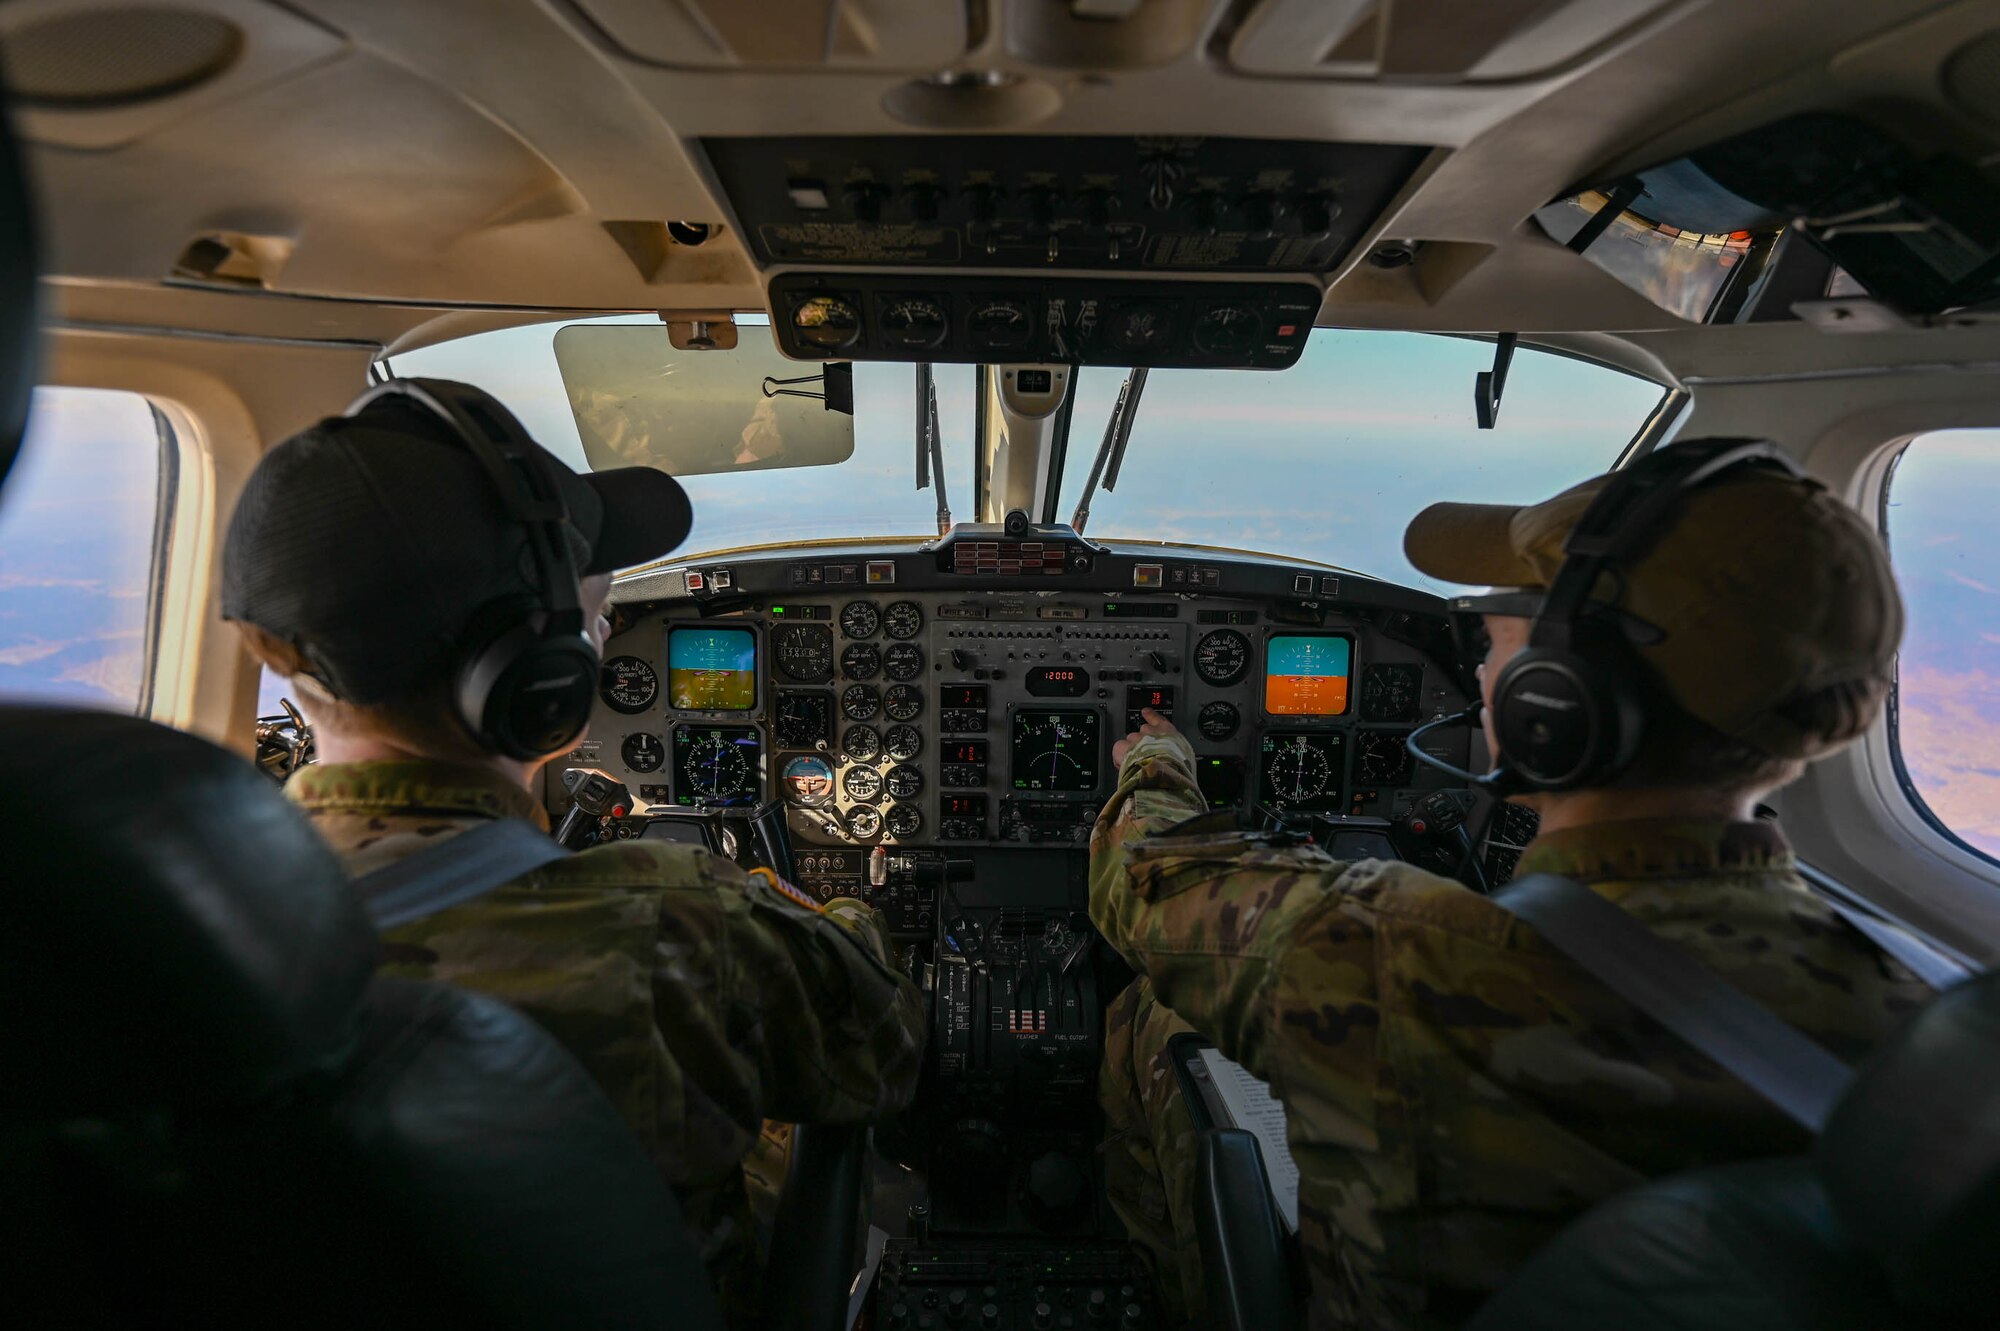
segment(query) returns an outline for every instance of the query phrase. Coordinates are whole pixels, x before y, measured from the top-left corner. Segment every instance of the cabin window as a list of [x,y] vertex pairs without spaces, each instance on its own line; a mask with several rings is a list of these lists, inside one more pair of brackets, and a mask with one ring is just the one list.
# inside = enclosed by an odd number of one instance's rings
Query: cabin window
[[1990,859],[2000,860],[2000,533],[1993,520],[2000,507],[2000,430],[1948,430],[1922,435],[1909,444],[1896,463],[1885,493],[1883,522],[1908,614],[1890,726],[1905,789],[1928,819],[1959,842]]
[[173,506],[178,451],[167,419],[138,393],[93,388],[41,387],[34,391],[25,442],[0,496],[0,695],[141,713],[149,709],[161,572]]

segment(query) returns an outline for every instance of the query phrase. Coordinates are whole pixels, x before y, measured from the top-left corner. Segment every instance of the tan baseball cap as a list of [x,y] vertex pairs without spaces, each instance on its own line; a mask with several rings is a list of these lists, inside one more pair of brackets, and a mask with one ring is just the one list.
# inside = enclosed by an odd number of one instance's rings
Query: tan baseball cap
[[[1656,631],[1639,630],[1633,646],[1684,710],[1715,728],[1777,757],[1812,757],[1833,747],[1786,714],[1796,700],[1837,685],[1887,681],[1903,628],[1903,610],[1883,543],[1861,516],[1818,483],[1758,468],[1719,478],[1692,491],[1659,539],[1618,576],[1607,573],[1594,593],[1600,602]],[[1439,502],[1420,512],[1406,531],[1405,554],[1419,570],[1445,581],[1501,587],[1547,587],[1564,560],[1564,540],[1609,478],[1600,476],[1530,507]]]

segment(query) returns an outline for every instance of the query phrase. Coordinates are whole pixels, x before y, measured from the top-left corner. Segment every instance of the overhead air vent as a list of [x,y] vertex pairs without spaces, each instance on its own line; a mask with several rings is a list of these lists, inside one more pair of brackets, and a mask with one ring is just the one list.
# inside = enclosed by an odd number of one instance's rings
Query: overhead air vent
[[86,110],[127,106],[163,98],[203,84],[228,70],[244,49],[243,33],[235,24],[211,14],[184,9],[131,7],[91,9],[31,22],[8,33],[4,51],[8,78],[16,98],[27,107],[52,110]]

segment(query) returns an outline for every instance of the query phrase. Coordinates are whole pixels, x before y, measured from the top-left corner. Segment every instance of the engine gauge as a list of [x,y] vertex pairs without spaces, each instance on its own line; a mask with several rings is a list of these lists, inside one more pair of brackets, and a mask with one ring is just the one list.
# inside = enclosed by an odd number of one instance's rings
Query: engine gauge
[[824,350],[835,350],[849,345],[858,339],[861,326],[861,317],[855,305],[844,297],[829,295],[815,295],[801,302],[793,311],[792,324],[800,340],[811,346]]
[[1215,701],[1202,706],[1197,717],[1197,729],[1204,738],[1217,741],[1229,739],[1237,732],[1240,724],[1240,713],[1235,705],[1226,701]]
[[832,699],[830,693],[782,691],[778,693],[773,726],[774,736],[779,746],[789,748],[813,748],[825,745],[832,737]]
[[839,621],[843,634],[850,639],[869,639],[874,637],[881,627],[881,614],[872,602],[856,601],[846,605],[840,612]]
[[879,713],[881,705],[880,695],[876,688],[867,684],[854,684],[843,692],[841,700],[842,713],[850,720],[861,721],[871,720]]
[[885,631],[890,638],[901,640],[913,639],[921,630],[924,622],[922,610],[915,601],[899,601],[889,605],[882,613],[882,620]]
[[1216,685],[1233,684],[1242,678],[1247,669],[1249,660],[1249,641],[1242,633],[1229,629],[1219,629],[1206,634],[1197,645],[1194,664],[1197,674],[1206,682]]
[[891,757],[899,761],[906,761],[921,754],[923,746],[923,735],[915,726],[897,725],[890,728],[884,738],[886,748]]
[[862,724],[848,726],[842,737],[842,753],[848,760],[863,762],[871,760],[882,752],[882,738],[873,726]]
[[1034,325],[1028,304],[1019,300],[995,299],[975,308],[970,314],[967,326],[976,350],[1000,350],[1018,348],[1026,345],[1032,337]]
[[842,674],[849,679],[866,680],[875,678],[882,670],[882,654],[876,647],[867,643],[852,643],[843,650],[840,660]]
[[875,808],[864,805],[850,810],[846,822],[847,831],[851,838],[857,840],[866,840],[874,838],[881,831],[882,815]]
[[633,772],[649,773],[660,768],[665,758],[665,747],[656,735],[646,732],[636,732],[625,737],[620,748],[621,756],[626,767]]
[[1357,784],[1378,787],[1404,786],[1411,778],[1415,761],[1407,745],[1407,733],[1398,731],[1365,731],[1357,737],[1356,776]]
[[659,690],[658,675],[653,666],[640,658],[628,655],[616,657],[604,662],[600,674],[600,694],[606,704],[614,710],[626,714],[634,714],[645,711],[656,700]]
[[835,787],[834,773],[830,764],[818,755],[793,758],[785,766],[782,773],[783,791],[790,802],[805,807],[821,807],[833,798]]
[[890,680],[907,681],[917,678],[923,670],[924,660],[922,649],[915,644],[899,641],[889,646],[883,654],[882,663],[884,672]]
[[907,349],[933,349],[944,343],[948,328],[948,321],[945,309],[938,301],[923,296],[913,296],[894,301],[880,308],[881,338],[890,344]]
[[912,720],[922,712],[923,695],[920,689],[908,684],[897,684],[889,687],[885,696],[885,709],[892,720],[903,722]]
[[1193,343],[1198,350],[1211,355],[1237,357],[1247,352],[1262,339],[1262,322],[1255,311],[1234,304],[1219,304],[1208,307],[1196,320],[1191,334]]
[[923,818],[919,807],[909,804],[902,804],[891,807],[885,820],[889,833],[900,840],[910,840],[920,835],[923,828]]
[[883,781],[892,799],[905,800],[914,798],[922,792],[924,783],[921,770],[914,765],[904,764],[891,767]]
[[784,675],[795,682],[812,684],[825,683],[833,677],[834,657],[831,634],[828,629],[819,624],[782,624],[772,630],[771,641],[777,668]]
[[853,766],[847,770],[842,780],[842,789],[849,800],[864,802],[873,801],[882,792],[883,778],[875,768],[868,766]]

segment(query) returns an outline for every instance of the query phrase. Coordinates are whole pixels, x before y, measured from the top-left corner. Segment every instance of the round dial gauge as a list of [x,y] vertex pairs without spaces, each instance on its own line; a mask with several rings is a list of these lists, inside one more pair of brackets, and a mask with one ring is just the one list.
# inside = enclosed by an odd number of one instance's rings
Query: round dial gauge
[[882,657],[883,670],[890,680],[906,681],[917,678],[923,670],[924,659],[922,649],[913,643],[900,642],[889,645]]
[[1255,311],[1236,305],[1223,304],[1210,307],[1197,318],[1192,331],[1192,339],[1197,349],[1212,355],[1240,356],[1257,343],[1262,337],[1262,323]]
[[793,310],[792,324],[800,339],[808,345],[826,350],[832,350],[847,346],[857,340],[861,325],[860,315],[854,304],[842,297],[818,294],[803,301]]
[[881,627],[881,614],[873,602],[857,601],[846,605],[840,612],[839,621],[843,634],[850,639],[872,639]]
[[1235,705],[1225,701],[1214,701],[1203,706],[1198,714],[1197,725],[1200,735],[1211,740],[1226,740],[1236,733],[1240,724],[1240,714]]
[[841,704],[842,712],[850,720],[863,721],[873,719],[880,712],[881,700],[877,688],[867,684],[854,684],[842,693]]
[[849,726],[842,737],[842,754],[851,761],[865,762],[874,759],[882,750],[882,739],[874,727],[865,724]]
[[653,666],[640,658],[628,655],[613,658],[603,663],[600,674],[600,694],[606,704],[614,710],[626,714],[634,714],[645,711],[658,698],[659,678]]
[[881,792],[883,784],[882,776],[875,768],[867,766],[852,766],[846,772],[842,781],[842,789],[850,800],[865,802],[874,800]]
[[921,630],[924,622],[921,607],[914,601],[900,601],[891,604],[883,611],[882,620],[885,631],[892,639],[905,640],[915,637]]
[[1304,736],[1294,736],[1269,756],[1266,768],[1271,787],[1278,798],[1289,804],[1302,803],[1316,799],[1324,793],[1332,773],[1327,757]]
[[920,810],[916,805],[902,804],[893,806],[888,812],[885,822],[890,833],[900,840],[908,840],[920,836],[923,826],[923,818]]
[[912,720],[922,712],[923,698],[921,690],[908,684],[897,684],[890,687],[886,692],[885,701],[886,710],[891,719],[901,722]]
[[1197,645],[1194,664],[1197,674],[1208,683],[1216,685],[1230,685],[1242,678],[1249,664],[1249,641],[1242,633],[1229,629],[1217,629],[1205,635]]
[[851,838],[858,840],[873,839],[881,830],[882,816],[875,808],[864,805],[853,809],[848,813],[846,822],[847,830]]
[[886,775],[885,784],[889,794],[893,799],[906,800],[916,797],[923,789],[923,777],[920,769],[914,765],[904,764],[892,767]]
[[851,679],[872,679],[882,671],[882,655],[876,647],[867,643],[852,643],[842,651],[840,661],[841,669],[844,676]]
[[811,624],[784,624],[773,629],[771,638],[774,656],[778,670],[788,678],[801,683],[825,683],[833,677],[834,659],[831,634],[824,626]]
[[810,748],[822,745],[832,736],[832,699],[828,693],[799,693],[779,691],[773,727],[775,739],[781,747]]
[[1364,720],[1391,721],[1415,721],[1420,710],[1423,668],[1420,664],[1393,663],[1373,665],[1363,673],[1360,692],[1360,712]]
[[1035,328],[1026,302],[1011,300],[995,300],[973,309],[968,321],[968,328],[977,346],[983,349],[1004,349],[1025,346],[1031,337]]
[[806,756],[792,759],[785,766],[782,773],[782,787],[786,796],[792,803],[807,807],[820,807],[829,802],[834,795],[835,783],[833,768],[826,760],[817,756]]
[[883,339],[896,346],[912,349],[935,348],[943,343],[948,327],[946,311],[940,303],[927,297],[915,296],[895,301],[881,308],[881,330]]
[[885,745],[890,756],[899,761],[906,761],[921,754],[923,746],[923,734],[915,727],[907,725],[897,725],[890,728],[885,737]]
[[751,787],[754,778],[751,767],[739,745],[720,735],[699,736],[687,751],[683,774],[689,788],[676,794],[692,795],[701,803],[726,803]]
[[658,736],[645,732],[636,732],[625,737],[621,745],[621,756],[626,767],[632,771],[645,773],[654,771],[660,768],[665,758],[665,748]]
[[1356,775],[1359,782],[1373,786],[1395,786],[1405,784],[1412,776],[1414,759],[1407,746],[1407,736],[1404,732],[1365,731],[1358,738]]

